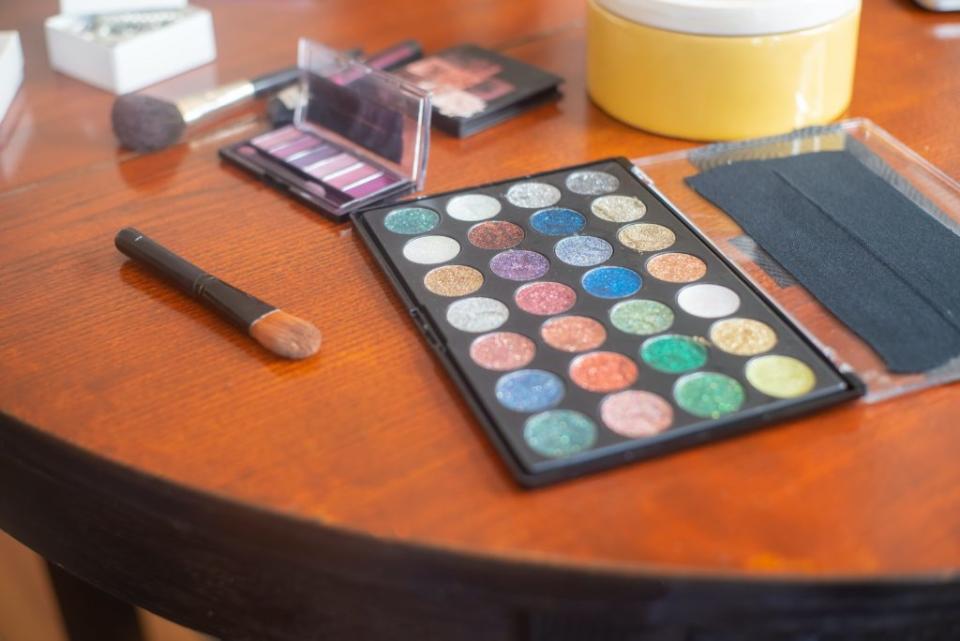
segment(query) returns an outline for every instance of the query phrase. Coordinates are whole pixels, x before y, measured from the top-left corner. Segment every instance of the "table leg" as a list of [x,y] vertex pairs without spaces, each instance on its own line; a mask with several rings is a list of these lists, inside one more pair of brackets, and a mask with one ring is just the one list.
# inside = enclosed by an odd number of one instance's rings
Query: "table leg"
[[50,563],[46,563],[55,595],[59,605],[68,641],[143,641],[135,607],[119,600]]

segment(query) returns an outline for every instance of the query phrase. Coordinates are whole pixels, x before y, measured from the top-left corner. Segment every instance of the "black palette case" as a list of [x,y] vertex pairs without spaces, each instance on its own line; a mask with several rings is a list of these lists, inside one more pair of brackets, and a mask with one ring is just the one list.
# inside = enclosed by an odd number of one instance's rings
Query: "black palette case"
[[[531,488],[729,436],[838,403],[862,394],[862,385],[856,377],[841,371],[776,307],[676,211],[638,178],[628,160],[615,158],[363,210],[351,216],[357,230],[389,278],[428,343],[459,388],[518,483]],[[640,373],[629,389],[653,392],[672,406],[673,425],[658,434],[636,438],[626,437],[606,427],[599,408],[607,393],[592,392],[577,385],[568,373],[572,362],[581,354],[557,350],[545,343],[539,329],[551,317],[527,313],[518,307],[513,294],[526,283],[500,278],[490,269],[490,260],[500,252],[471,245],[466,232],[479,222],[458,220],[448,215],[445,206],[455,195],[485,194],[498,199],[502,208],[490,221],[509,221],[523,228],[525,237],[514,249],[534,250],[549,259],[549,270],[538,280],[564,283],[576,291],[576,303],[561,315],[585,316],[602,323],[607,338],[595,351],[615,352],[632,359]],[[485,370],[470,357],[471,344],[482,334],[461,331],[447,322],[446,309],[458,299],[434,294],[425,285],[424,276],[433,269],[450,264],[471,266],[484,275],[480,289],[460,298],[487,297],[503,302],[509,310],[509,318],[494,332],[512,332],[530,338],[536,347],[534,358],[522,368],[549,371],[563,380],[564,396],[552,409],[575,410],[595,425],[594,441],[580,451],[559,457],[547,456],[531,447],[523,434],[533,414],[507,409],[494,393],[499,379],[510,372]],[[664,373],[647,365],[638,353],[643,343],[656,336],[627,334],[611,324],[610,309],[621,300],[649,299],[668,305],[674,312],[674,324],[662,333],[692,337],[707,347],[707,361],[701,370],[730,376],[742,385],[743,401],[738,410],[715,418],[694,416],[679,406],[673,392],[681,374]],[[773,398],[752,387],[743,373],[751,356],[739,356],[714,348],[706,338],[713,323],[724,319],[699,317],[685,312],[677,303],[677,293],[689,284],[721,284],[737,293],[741,304],[732,317],[760,320],[775,331],[778,341],[770,353],[792,357],[805,363],[817,381],[809,391],[794,398]],[[587,292],[580,278],[593,267],[576,267],[559,260],[554,247],[563,236],[539,234],[529,222],[539,208],[516,207],[505,198],[510,186],[529,181],[551,184],[562,193],[559,201],[545,208],[566,208],[581,213],[587,224],[577,233],[605,239],[613,248],[613,255],[600,266],[622,266],[633,270],[643,278],[640,290],[626,299],[600,298]],[[638,222],[659,224],[673,230],[676,240],[669,248],[654,252],[637,252],[618,242],[618,231],[629,223],[611,222],[591,214],[591,203],[600,196],[575,193],[566,187],[565,178],[575,171],[600,171],[615,177],[620,186],[609,194],[637,197],[646,205],[646,212]],[[416,236],[392,232],[383,223],[391,211],[414,206],[439,213],[439,223],[425,235],[449,236],[460,244],[459,254],[442,264],[418,264],[404,258],[404,245]],[[692,283],[677,284],[652,277],[644,267],[650,256],[669,252],[685,253],[700,258],[707,266],[706,275]]]

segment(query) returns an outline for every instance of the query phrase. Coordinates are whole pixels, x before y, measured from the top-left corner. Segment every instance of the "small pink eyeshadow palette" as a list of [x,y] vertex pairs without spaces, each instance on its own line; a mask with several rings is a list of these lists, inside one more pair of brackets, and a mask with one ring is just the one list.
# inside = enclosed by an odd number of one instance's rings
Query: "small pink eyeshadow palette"
[[424,179],[429,142],[430,100],[427,94],[412,84],[399,80],[310,41],[300,42],[301,98],[293,123],[219,150],[222,158],[251,172],[270,184],[338,221],[356,209],[392,199],[421,187]]

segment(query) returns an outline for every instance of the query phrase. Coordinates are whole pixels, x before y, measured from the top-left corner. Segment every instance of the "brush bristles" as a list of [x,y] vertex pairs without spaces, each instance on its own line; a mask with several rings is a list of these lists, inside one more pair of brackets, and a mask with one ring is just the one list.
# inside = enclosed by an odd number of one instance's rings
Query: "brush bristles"
[[114,132],[122,145],[136,151],[152,151],[162,149],[174,144],[181,138],[186,126],[182,114],[175,104],[150,96],[138,94],[127,94],[117,98],[113,106],[111,116]]
[[254,322],[249,329],[250,335],[267,349],[280,356],[292,359],[300,359],[308,357],[316,353],[321,345],[321,335],[318,329],[310,323],[278,309],[266,314]]

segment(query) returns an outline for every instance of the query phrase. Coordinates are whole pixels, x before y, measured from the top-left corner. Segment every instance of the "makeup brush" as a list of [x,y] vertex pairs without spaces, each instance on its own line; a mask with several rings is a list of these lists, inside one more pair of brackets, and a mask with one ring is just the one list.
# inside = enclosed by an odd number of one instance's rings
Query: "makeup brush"
[[173,145],[179,140],[187,126],[195,124],[242,103],[268,94],[294,82],[299,78],[300,72],[296,67],[290,67],[251,79],[237,81],[206,91],[186,96],[173,102],[144,94],[134,93],[119,96],[112,107],[111,118],[114,132],[122,145],[136,151],[154,151]]
[[199,300],[236,326],[245,331],[268,350],[282,357],[293,359],[301,359],[316,354],[321,342],[321,334],[314,325],[266,303],[218,279],[160,245],[133,228],[123,228],[116,234],[115,243],[117,249],[129,257],[150,267],[186,293]]

